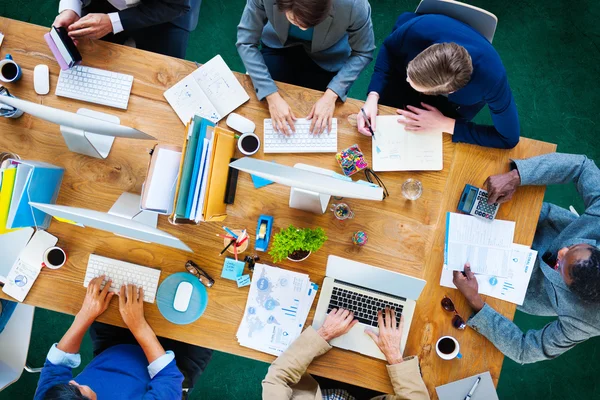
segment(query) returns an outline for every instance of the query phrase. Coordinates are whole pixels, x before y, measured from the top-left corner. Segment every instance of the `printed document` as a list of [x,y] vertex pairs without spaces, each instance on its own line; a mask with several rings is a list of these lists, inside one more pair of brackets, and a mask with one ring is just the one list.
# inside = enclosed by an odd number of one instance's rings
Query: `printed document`
[[445,263],[449,269],[463,271],[465,263],[469,262],[472,272],[503,277],[508,277],[508,263],[513,241],[515,225],[513,221],[496,220],[489,222],[474,216],[448,212],[446,226]]
[[403,125],[397,122],[403,116],[377,116],[375,138],[372,139],[372,149],[373,171],[400,171],[443,170],[443,135],[441,131],[411,132],[405,130]]
[[[518,244],[513,244],[507,266],[507,277],[501,277],[490,275],[476,274],[480,294],[487,295],[519,305],[523,304],[537,255],[537,251],[531,249],[527,246]],[[456,288],[453,283],[453,271],[444,265],[441,276],[440,285],[445,287]]]

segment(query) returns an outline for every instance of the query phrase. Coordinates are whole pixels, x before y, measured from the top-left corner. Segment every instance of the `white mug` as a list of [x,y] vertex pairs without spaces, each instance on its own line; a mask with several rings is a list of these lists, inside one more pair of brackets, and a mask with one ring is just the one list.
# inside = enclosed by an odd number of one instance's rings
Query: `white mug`
[[[67,259],[67,255],[65,251],[59,247],[54,247],[48,248],[45,252],[43,258],[43,262],[42,266],[51,269],[58,269],[60,268],[66,263]],[[58,252],[62,253],[62,262],[55,262],[55,260],[49,260],[49,254],[52,252]]]
[[[462,355],[460,352],[460,346],[458,341],[454,337],[450,336],[442,336],[437,342],[435,348],[437,353],[439,357],[445,360],[451,360],[455,358],[462,359]],[[454,349],[450,352],[440,350],[440,343],[444,340],[444,344],[451,343],[447,340],[450,340],[454,345]],[[447,349],[442,349],[445,350]]]
[[247,156],[250,156],[256,153],[260,148],[260,139],[256,134],[252,133],[243,133],[238,140],[238,148],[241,153]]

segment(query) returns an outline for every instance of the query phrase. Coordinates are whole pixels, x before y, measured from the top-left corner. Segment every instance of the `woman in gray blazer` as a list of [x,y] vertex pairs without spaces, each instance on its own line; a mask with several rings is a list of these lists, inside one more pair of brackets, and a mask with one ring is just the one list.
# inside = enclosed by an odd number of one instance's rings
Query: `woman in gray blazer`
[[312,119],[311,132],[322,133],[326,127],[331,128],[331,121],[335,108],[335,103],[338,98],[345,102],[349,88],[372,59],[375,48],[370,6],[367,0],[248,0],[238,27],[237,49],[251,78],[259,100],[267,99],[273,124],[278,131],[289,133],[294,131],[294,112],[278,92],[275,80],[324,91],[324,95],[315,103],[307,118]]

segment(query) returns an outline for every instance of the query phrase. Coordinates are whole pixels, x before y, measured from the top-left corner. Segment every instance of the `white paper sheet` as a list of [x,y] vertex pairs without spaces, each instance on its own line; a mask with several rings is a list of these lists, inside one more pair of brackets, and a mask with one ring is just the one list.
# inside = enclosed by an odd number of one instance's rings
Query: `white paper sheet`
[[373,170],[378,171],[398,171],[421,170],[443,170],[443,132],[409,132],[404,129],[404,125],[397,122],[403,116],[377,116],[375,137],[372,141],[372,148]]
[[447,213],[446,232],[445,264],[452,270],[463,270],[466,262],[470,262],[471,270],[476,273],[505,277],[508,276],[508,263],[514,235],[515,223],[511,221],[496,220],[489,222],[469,215],[454,213]]
[[182,154],[181,152],[160,148],[158,152],[151,181],[148,184],[148,191],[145,203],[145,209],[160,210],[164,212],[169,212],[173,204],[176,186],[177,176],[179,169]]
[[[489,275],[476,274],[480,294],[487,295],[519,305],[523,304],[526,295],[527,289],[535,263],[537,255],[537,251],[531,249],[527,246],[516,244],[512,244],[510,256],[507,265],[508,273],[508,277],[500,277]],[[441,286],[456,288],[452,281],[453,279],[453,271],[444,265],[442,272],[440,283]]]

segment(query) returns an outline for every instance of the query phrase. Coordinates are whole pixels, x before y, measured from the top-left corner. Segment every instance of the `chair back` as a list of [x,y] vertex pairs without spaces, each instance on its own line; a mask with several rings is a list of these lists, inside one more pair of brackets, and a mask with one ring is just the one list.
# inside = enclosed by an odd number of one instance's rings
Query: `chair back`
[[34,312],[35,307],[20,303],[15,309],[3,332],[0,335],[0,391],[19,379],[25,366],[29,347],[32,329]]

